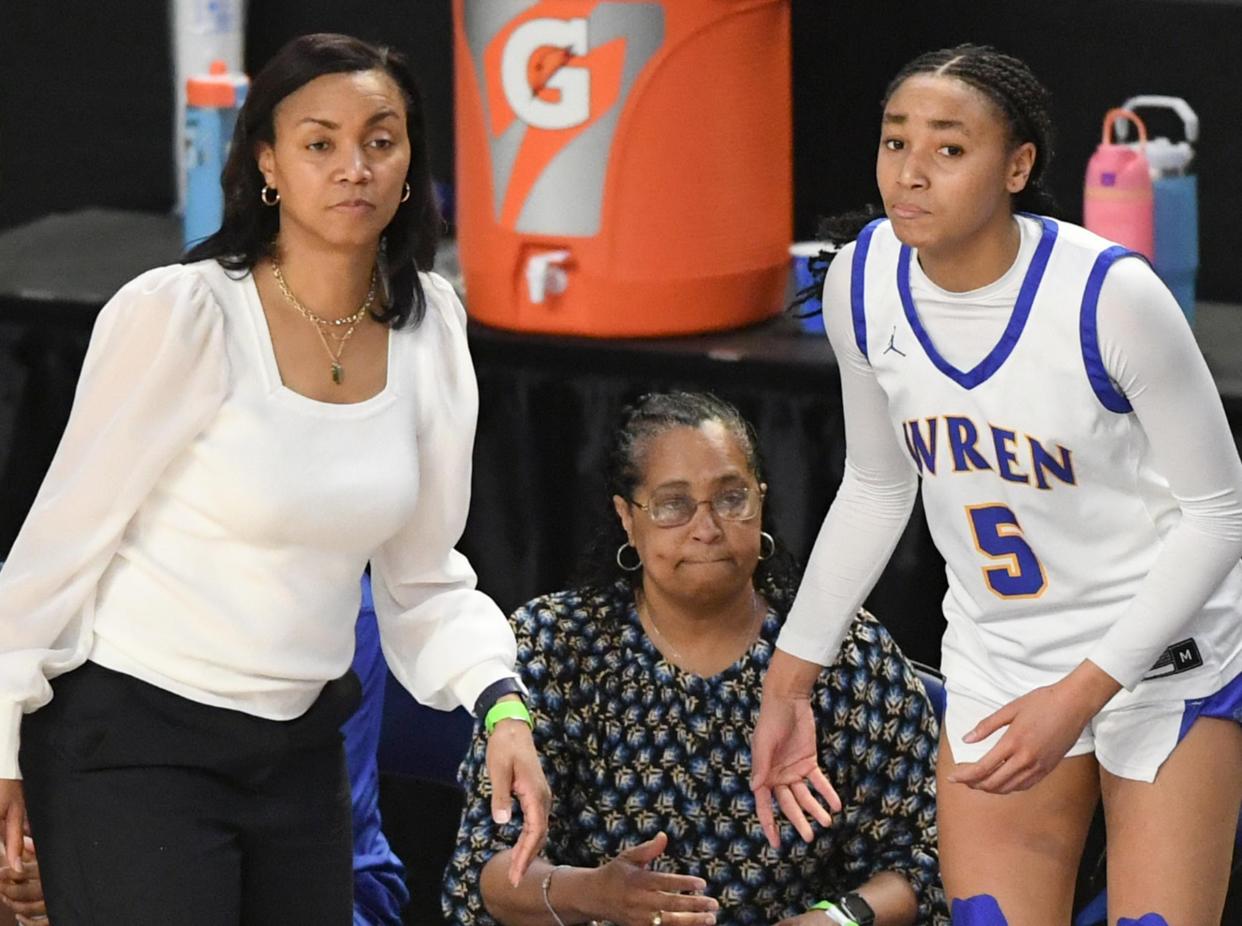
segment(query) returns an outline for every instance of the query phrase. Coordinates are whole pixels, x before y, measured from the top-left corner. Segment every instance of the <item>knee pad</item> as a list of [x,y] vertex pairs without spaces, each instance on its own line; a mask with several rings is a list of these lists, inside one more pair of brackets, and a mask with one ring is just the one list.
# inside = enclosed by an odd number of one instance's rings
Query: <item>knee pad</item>
[[[991,894],[980,894],[964,899],[953,899],[951,907],[951,926],[1009,926],[996,899]],[[1155,924],[1142,923],[1141,926],[1155,926]]]
[[1120,918],[1118,922],[1118,926],[1170,926],[1165,918],[1157,913],[1152,912],[1145,914],[1137,920],[1124,917]]

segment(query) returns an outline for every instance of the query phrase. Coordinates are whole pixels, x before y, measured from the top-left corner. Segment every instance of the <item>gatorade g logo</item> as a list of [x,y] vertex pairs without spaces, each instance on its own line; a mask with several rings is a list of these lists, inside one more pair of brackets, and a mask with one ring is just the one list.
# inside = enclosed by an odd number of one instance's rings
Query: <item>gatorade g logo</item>
[[619,117],[641,72],[664,41],[664,12],[661,3],[593,2],[589,0],[465,0],[465,28],[487,122],[495,216],[500,224],[524,233],[588,236],[598,233],[602,213],[604,179]]
[[584,124],[589,118],[590,88],[590,70],[580,66],[572,66],[567,63],[588,54],[587,19],[567,20],[540,19],[525,22],[511,34],[502,51],[501,78],[505,99],[516,116],[531,127],[550,130],[565,129]]

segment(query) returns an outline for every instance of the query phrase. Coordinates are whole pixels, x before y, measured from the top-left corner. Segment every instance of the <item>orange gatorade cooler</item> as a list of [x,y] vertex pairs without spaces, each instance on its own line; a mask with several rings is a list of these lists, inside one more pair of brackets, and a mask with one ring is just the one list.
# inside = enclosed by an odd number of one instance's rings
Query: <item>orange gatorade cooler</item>
[[789,0],[454,0],[457,226],[469,313],[481,322],[508,329],[606,337],[678,335],[746,325],[781,311],[792,231],[792,156]]

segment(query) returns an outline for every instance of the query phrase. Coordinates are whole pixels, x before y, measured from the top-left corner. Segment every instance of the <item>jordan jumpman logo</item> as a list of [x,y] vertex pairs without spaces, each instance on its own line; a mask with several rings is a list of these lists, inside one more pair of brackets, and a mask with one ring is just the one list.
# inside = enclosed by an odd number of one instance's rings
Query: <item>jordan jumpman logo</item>
[[895,325],[890,336],[890,340],[886,348],[883,353],[894,352],[904,357],[907,355],[895,345]]

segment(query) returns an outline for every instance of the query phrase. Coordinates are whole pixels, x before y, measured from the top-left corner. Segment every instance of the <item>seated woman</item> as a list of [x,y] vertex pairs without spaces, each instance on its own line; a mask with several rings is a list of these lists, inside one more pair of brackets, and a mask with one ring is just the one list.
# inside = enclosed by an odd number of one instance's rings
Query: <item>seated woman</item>
[[505,875],[519,820],[500,827],[492,821],[484,763],[486,740],[480,731],[461,769],[468,802],[445,883],[444,910],[453,924],[569,925],[603,919],[625,926],[690,926],[694,924],[850,923],[901,926],[944,921],[936,852],[934,773],[938,725],[912,668],[883,627],[866,612],[856,616],[838,662],[823,673],[813,696],[819,727],[820,761],[840,793],[844,809],[807,844],[787,825],[778,850],[770,848],[758,824],[749,785],[751,733],[758,711],[761,682],[798,579],[790,558],[763,527],[765,486],[753,430],[732,406],[708,394],[646,395],[625,411],[608,459],[607,485],[616,515],[589,552],[587,576],[577,588],[534,599],[511,616],[518,641],[518,667],[529,690],[535,737],[554,796],[547,846],[515,887]]

